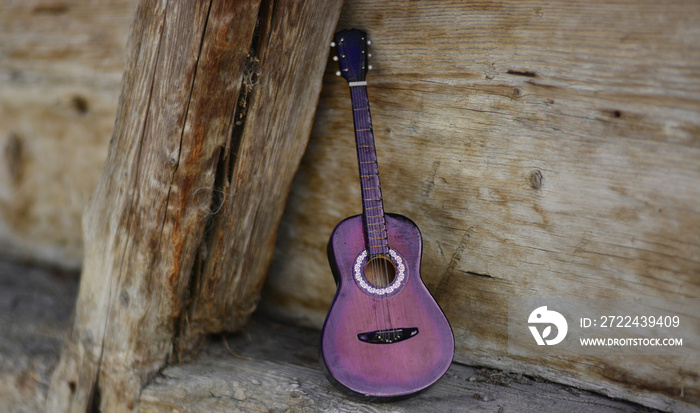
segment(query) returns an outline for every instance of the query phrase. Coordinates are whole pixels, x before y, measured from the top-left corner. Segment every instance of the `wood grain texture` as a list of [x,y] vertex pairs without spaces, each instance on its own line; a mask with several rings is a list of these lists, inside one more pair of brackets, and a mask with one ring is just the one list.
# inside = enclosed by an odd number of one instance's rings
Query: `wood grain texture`
[[227,178],[222,185],[223,196],[215,206],[221,210],[211,218],[198,258],[201,265],[195,268],[191,304],[181,323],[183,341],[196,340],[205,332],[233,331],[241,327],[256,307],[268,268],[273,255],[277,229],[292,181],[308,141],[328,53],[327,43],[337,22],[342,4],[340,0],[320,1],[283,1],[262,3],[260,17],[261,24],[249,58],[256,73],[247,73],[253,77],[243,80],[250,90],[245,103],[245,121],[242,130],[235,129],[243,114],[239,111],[228,147],[231,151],[222,161],[231,163],[225,169]]
[[[244,332],[231,336],[213,338],[195,360],[182,366],[165,368],[142,392],[140,411],[182,412],[275,411],[444,411],[462,411],[464,406],[487,411],[524,412],[568,411],[585,412],[594,408],[603,413],[628,412],[642,407],[576,389],[535,380],[521,375],[454,365],[445,378],[428,392],[397,404],[364,403],[349,399],[333,389],[321,373],[317,358],[318,330],[295,328],[255,316]],[[44,404],[52,369],[58,361],[61,344],[78,288],[77,275],[0,261],[0,354],[0,411],[10,413],[45,413]]]
[[51,374],[58,361],[58,357],[66,329],[70,323],[70,318],[78,288],[78,279],[77,274],[20,265],[0,260],[0,402],[0,411],[10,413],[25,413],[44,412],[45,401]]
[[142,412],[362,412],[370,413],[391,412],[459,412],[472,411],[500,413],[519,412],[619,412],[644,411],[644,407],[626,402],[613,400],[590,392],[546,382],[521,375],[453,364],[443,378],[427,390],[413,397],[390,403],[366,402],[339,392],[326,380],[317,361],[318,331],[296,328],[254,317],[244,333],[213,340],[197,358],[190,363],[166,368],[142,391],[140,407]]
[[[700,402],[700,359],[555,357],[532,359],[508,356],[507,350],[507,298],[532,295],[559,297],[700,297],[700,140],[700,82],[699,3],[691,1],[657,2],[449,2],[432,3],[353,1],[345,5],[339,26],[365,28],[371,36],[374,70],[367,75],[386,211],[406,215],[417,223],[424,237],[423,277],[448,316],[456,335],[458,361],[535,374],[668,410]],[[358,213],[361,206],[352,149],[352,120],[345,82],[334,77],[335,63],[330,63],[309,147],[297,176],[282,224],[266,295],[268,310],[306,324],[320,326],[335,291],[324,253],[327,238],[338,220]],[[695,340],[700,340],[700,331],[690,331]]]
[[[256,304],[274,245],[274,235],[291,181],[308,138],[328,50],[316,40],[330,37],[340,10],[340,3],[284,2],[163,1],[145,0],[138,3],[128,46],[128,58],[114,133],[103,175],[84,216],[85,257],[75,320],[52,381],[47,404],[47,411],[87,411],[93,404],[105,411],[137,411],[140,389],[169,359],[178,360],[197,349],[207,333],[234,329],[243,324]],[[302,25],[311,14],[324,12],[313,25]],[[300,48],[311,38],[315,47]]]
[[178,316],[179,284],[187,281],[187,272],[162,271],[172,265],[170,237],[164,237],[167,209],[172,182],[179,165],[180,147],[196,144],[193,140],[181,140],[208,9],[202,2],[193,2],[183,9],[172,3],[169,14],[165,3],[143,1],[138,5],[128,45],[129,53],[116,125],[103,175],[84,216],[85,258],[83,262],[82,280],[73,327],[52,380],[47,406],[48,411],[86,411],[93,400],[118,410],[129,411],[137,408],[135,397],[150,374],[164,364],[171,349],[174,326],[173,319]]
[[130,23],[133,18],[135,0],[103,0],[86,2],[79,0],[30,0],[3,2],[0,8],[0,139],[0,255],[46,263],[72,269],[79,268],[82,257],[82,235],[80,229],[80,217],[89,197],[96,185],[106,157],[109,138],[113,128],[124,64],[124,52]]

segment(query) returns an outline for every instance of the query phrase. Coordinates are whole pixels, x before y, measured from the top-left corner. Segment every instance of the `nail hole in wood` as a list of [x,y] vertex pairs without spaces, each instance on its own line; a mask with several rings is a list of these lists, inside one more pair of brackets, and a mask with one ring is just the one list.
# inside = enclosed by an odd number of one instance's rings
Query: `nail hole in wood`
[[83,114],[87,113],[89,109],[89,105],[87,99],[84,97],[79,95],[75,95],[71,100],[71,105],[78,113]]

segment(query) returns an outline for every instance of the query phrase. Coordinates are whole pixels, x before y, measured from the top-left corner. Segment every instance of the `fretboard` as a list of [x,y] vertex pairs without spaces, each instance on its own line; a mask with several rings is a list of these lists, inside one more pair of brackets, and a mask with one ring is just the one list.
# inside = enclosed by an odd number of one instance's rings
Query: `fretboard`
[[389,250],[384,211],[375,146],[367,92],[365,85],[350,85],[357,150],[362,194],[365,243],[368,250],[370,259],[378,255],[387,255]]

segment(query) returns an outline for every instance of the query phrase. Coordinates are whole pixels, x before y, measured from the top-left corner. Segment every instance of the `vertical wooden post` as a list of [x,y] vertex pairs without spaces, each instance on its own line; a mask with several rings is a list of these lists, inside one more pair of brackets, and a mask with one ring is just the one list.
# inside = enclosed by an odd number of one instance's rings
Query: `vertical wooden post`
[[51,382],[47,412],[84,411],[95,405],[106,411],[137,411],[139,391],[169,359],[193,351],[208,333],[234,329],[245,323],[255,305],[273,252],[275,233],[292,179],[308,139],[328,52],[328,44],[339,15],[342,1],[205,0],[185,1],[141,0],[138,4],[128,47],[128,60],[116,123],[103,175],[83,218],[85,257],[74,322]]

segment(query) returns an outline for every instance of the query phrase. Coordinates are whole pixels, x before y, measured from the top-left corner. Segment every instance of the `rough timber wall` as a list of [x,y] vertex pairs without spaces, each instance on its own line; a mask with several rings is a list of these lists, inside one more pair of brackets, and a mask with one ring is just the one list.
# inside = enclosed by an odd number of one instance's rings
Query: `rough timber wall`
[[[700,40],[700,3],[693,1],[574,1],[544,1],[470,2],[348,1],[342,11],[340,28],[362,27],[371,33],[374,70],[367,75],[386,210],[408,216],[420,226],[424,237],[423,278],[449,317],[458,339],[456,360],[528,372],[666,408],[678,402],[700,404],[699,359],[662,358],[515,357],[507,354],[508,298],[538,295],[565,297],[700,297]],[[335,290],[324,249],[332,228],[342,219],[361,212],[349,97],[346,83],[332,75],[337,65],[329,62],[312,138],[293,187],[278,238],[278,247],[267,288],[267,309],[320,328]],[[691,332],[700,341],[700,331]]]
[[80,215],[99,178],[114,124],[121,79],[124,66],[126,40],[136,0],[63,1],[41,0],[3,2],[0,8],[0,254],[74,268],[80,265],[82,250]]
[[[700,293],[700,45],[700,4],[696,1],[505,1],[399,2],[347,0],[340,26],[367,28],[373,37],[374,59],[369,88],[387,211],[408,215],[420,226],[424,237],[423,276],[459,333],[457,360],[543,374],[562,381],[583,380],[583,385],[637,400],[700,402],[696,360],[614,360],[587,366],[585,360],[514,360],[505,358],[505,302],[508,297],[535,292],[573,296],[626,296],[699,297]],[[77,268],[81,257],[80,214],[99,177],[114,122],[125,53],[124,49],[135,0],[6,1],[0,9],[0,252]],[[333,225],[360,210],[347,87],[330,64],[326,76],[314,132],[288,203],[267,290],[268,307],[306,324],[320,326],[335,289],[324,252]]]

